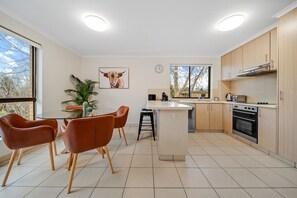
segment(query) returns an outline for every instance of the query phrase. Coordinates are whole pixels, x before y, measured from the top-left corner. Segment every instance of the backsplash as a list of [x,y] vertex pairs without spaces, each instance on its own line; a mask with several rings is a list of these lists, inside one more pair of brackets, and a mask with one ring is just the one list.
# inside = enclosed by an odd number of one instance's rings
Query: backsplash
[[247,102],[250,103],[263,102],[267,102],[275,104],[277,103],[277,93],[276,95],[277,87],[277,76],[274,72],[274,74],[265,75],[261,76],[245,78],[237,80],[231,82],[231,93],[234,95],[246,95],[247,97]]

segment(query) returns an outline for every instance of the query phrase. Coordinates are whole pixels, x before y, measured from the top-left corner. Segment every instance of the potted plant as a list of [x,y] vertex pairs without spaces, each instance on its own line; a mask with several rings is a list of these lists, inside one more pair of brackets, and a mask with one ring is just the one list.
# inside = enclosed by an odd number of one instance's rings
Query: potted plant
[[75,88],[76,89],[68,89],[64,90],[65,93],[69,95],[72,99],[64,101],[60,104],[68,104],[83,105],[84,102],[87,102],[88,106],[89,107],[93,109],[97,108],[96,107],[97,100],[91,100],[91,97],[94,95],[98,95],[98,92],[94,91],[95,85],[99,82],[88,79],[82,81],[77,77],[72,74],[70,77],[71,82],[74,84]]

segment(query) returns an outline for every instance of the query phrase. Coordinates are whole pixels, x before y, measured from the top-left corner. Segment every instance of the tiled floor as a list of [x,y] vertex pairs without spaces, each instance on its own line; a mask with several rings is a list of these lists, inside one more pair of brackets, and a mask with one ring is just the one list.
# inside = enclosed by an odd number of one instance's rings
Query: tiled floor
[[[102,159],[95,150],[79,155],[78,164],[71,194],[65,194],[70,172],[65,169],[65,165],[68,155],[60,154],[55,158],[56,171],[51,171],[49,161],[47,146],[25,155],[20,166],[14,166],[5,188],[0,188],[0,197],[43,197],[59,197],[126,198],[194,198],[198,197],[213,198],[230,198],[234,197],[239,198],[251,197],[256,198],[277,198],[282,197],[297,198],[297,169],[291,167],[278,160],[267,155],[231,137],[221,133],[192,133],[188,134],[189,153],[186,157],[186,161],[177,162],[167,161],[158,161],[158,151],[157,146],[148,133],[144,133],[140,141],[136,143],[137,128],[127,126],[126,131],[129,145],[125,146],[123,140],[119,138],[117,131],[109,145],[110,152],[116,173],[112,175],[107,165],[106,159]],[[0,176],[1,182],[7,167],[0,167]],[[63,147],[63,143],[60,139],[57,144],[60,151]]]

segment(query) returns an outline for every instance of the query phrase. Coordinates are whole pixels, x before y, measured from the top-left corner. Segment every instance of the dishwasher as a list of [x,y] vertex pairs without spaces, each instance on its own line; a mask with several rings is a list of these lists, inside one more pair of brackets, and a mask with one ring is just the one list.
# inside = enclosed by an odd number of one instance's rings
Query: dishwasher
[[188,111],[188,132],[190,133],[194,133],[196,129],[196,104],[194,103],[183,103],[181,104],[187,105],[193,108],[189,110]]

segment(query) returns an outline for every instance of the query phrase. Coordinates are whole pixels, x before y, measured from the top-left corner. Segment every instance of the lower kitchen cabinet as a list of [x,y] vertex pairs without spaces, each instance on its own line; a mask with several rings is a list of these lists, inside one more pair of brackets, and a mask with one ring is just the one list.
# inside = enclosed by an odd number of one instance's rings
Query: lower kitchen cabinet
[[204,104],[196,104],[196,130],[201,131],[216,131],[221,130],[223,129],[222,124],[222,104],[208,104],[202,103]]
[[222,108],[223,110],[222,116],[223,120],[223,128],[224,132],[229,133],[227,134],[231,134],[232,132],[232,105],[230,104],[223,104]]
[[277,114],[276,109],[263,108],[259,108],[258,111],[258,145],[263,148],[275,154],[277,154],[277,140],[278,142],[277,135],[277,124],[276,126],[277,118]]

